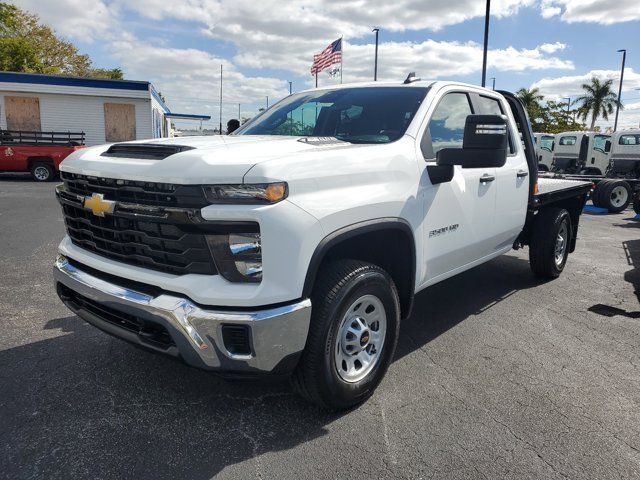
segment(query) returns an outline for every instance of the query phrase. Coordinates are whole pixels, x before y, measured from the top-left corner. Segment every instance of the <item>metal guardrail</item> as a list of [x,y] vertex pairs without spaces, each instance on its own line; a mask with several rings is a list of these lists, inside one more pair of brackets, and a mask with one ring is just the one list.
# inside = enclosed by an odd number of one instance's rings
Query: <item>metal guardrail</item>
[[5,130],[0,130],[0,144],[30,145],[56,145],[75,146],[84,145],[85,141],[85,133],[81,132],[35,131]]

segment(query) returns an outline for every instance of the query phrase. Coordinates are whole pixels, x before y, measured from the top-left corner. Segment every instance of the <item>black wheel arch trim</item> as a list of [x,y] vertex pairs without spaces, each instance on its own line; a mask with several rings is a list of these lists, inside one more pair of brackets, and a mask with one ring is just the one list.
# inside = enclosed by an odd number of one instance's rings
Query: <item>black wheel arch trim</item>
[[403,314],[405,318],[409,315],[412,307],[415,290],[416,260],[416,249],[415,238],[411,226],[407,220],[397,217],[383,217],[355,223],[341,228],[329,234],[322,239],[317,246],[312,256],[308,266],[302,293],[302,298],[309,298],[313,289],[319,269],[326,255],[332,248],[349,239],[359,235],[370,233],[377,231],[392,229],[401,231],[408,236],[411,245],[411,261],[410,259],[411,271],[409,301]]

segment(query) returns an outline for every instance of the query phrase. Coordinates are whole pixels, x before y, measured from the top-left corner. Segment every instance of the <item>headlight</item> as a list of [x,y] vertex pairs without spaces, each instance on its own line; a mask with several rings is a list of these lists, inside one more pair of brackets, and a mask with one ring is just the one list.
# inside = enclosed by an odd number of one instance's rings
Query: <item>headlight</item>
[[278,202],[286,198],[288,191],[286,182],[277,182],[279,183],[261,184],[214,185],[208,186],[204,186],[205,195],[208,201],[212,203],[232,203],[255,204],[269,204]]
[[207,240],[214,257],[216,265],[221,275],[226,279],[232,282],[242,282],[259,283],[262,278],[262,264],[261,237],[259,232],[251,232],[247,233],[232,233],[211,235],[207,235]]

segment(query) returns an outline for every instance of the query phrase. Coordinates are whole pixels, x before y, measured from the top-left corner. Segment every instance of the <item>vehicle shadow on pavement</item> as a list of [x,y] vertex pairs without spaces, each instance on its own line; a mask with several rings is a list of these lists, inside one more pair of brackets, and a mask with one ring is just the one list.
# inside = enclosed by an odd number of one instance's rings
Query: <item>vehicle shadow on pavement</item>
[[401,325],[400,339],[395,358],[400,358],[427,344],[432,340],[471,316],[484,312],[518,291],[536,287],[546,282],[534,276],[530,269],[528,260],[505,255],[428,288],[416,295],[411,316],[403,321]]
[[229,466],[255,458],[267,452],[285,450],[327,434],[326,426],[340,416],[324,412],[304,402],[291,392],[287,382],[227,382],[207,372],[188,367],[172,359],[141,350],[103,334],[73,315],[48,321],[45,328],[60,336],[0,352],[0,375],[2,386],[0,398],[0,466],[2,478],[91,478],[210,479]]
[[[286,450],[328,434],[327,426],[342,416],[328,413],[306,403],[293,394],[285,380],[274,382],[227,382],[209,373],[188,367],[170,358],[140,350],[119,340],[110,338],[73,315],[48,321],[45,326],[51,338],[0,352],[0,376],[2,383],[0,427],[3,442],[0,446],[0,467],[7,478],[171,478],[208,479],[238,463],[252,462],[257,476],[261,476],[259,456],[268,452]],[[516,291],[540,285],[523,259],[504,256],[430,288],[417,296],[412,316],[403,323],[396,358],[407,355],[471,316],[490,308]]]
[[634,287],[634,291],[639,303],[640,303],[640,239],[636,240],[631,240],[622,242],[628,265],[633,268],[625,273],[624,276],[625,281],[629,282]]
[[[635,295],[640,305],[640,240],[622,241],[622,245],[628,265],[633,268],[624,273],[624,280],[628,282],[633,286]],[[640,319],[640,310],[630,311],[621,308],[603,304],[596,304],[587,309],[590,311],[606,317],[610,317],[621,316],[634,319]]]

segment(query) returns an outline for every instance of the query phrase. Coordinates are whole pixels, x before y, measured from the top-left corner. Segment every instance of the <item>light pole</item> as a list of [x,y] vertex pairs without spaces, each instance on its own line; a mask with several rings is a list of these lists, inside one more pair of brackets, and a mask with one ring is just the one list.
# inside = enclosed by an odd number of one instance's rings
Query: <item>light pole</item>
[[239,102],[238,107],[238,119],[240,122],[241,116],[241,105]]
[[483,57],[482,76],[482,87],[485,87],[486,83],[486,76],[487,56],[488,44],[489,30],[490,8],[490,0],[486,0],[486,9],[485,18],[484,37]]
[[617,128],[619,112],[619,108],[621,103],[621,95],[623,82],[624,72],[626,57],[626,49],[619,49],[618,53],[622,52],[623,53],[621,70],[621,74],[620,78],[618,95],[616,107],[616,111],[613,131],[615,132]]
[[292,81],[287,82],[289,83],[289,94],[292,94]]
[[222,135],[222,101],[223,95],[222,97],[223,91],[222,93],[223,79],[223,66],[221,63],[220,68],[220,99],[219,120],[219,134]]
[[495,90],[495,82],[496,78],[495,77],[491,77],[492,83],[492,90]]
[[571,118],[570,117],[570,112],[571,98],[569,97],[562,97],[563,100],[567,99],[567,119]]
[[269,98],[270,97],[266,96],[266,109],[270,108],[269,107]]
[[374,81],[377,81],[378,58],[378,48],[379,32],[380,28],[378,27],[374,27],[371,32],[375,32],[375,45],[374,66]]

